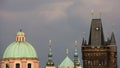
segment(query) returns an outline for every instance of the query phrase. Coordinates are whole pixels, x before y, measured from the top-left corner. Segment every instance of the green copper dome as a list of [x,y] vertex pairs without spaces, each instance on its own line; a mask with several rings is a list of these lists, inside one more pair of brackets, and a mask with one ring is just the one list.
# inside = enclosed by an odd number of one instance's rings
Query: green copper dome
[[14,58],[12,59],[17,58],[38,58],[37,55],[37,54],[33,46],[27,42],[26,41],[25,35],[24,32],[20,31],[17,33],[16,40],[16,41],[10,44],[6,49],[3,56],[4,59],[7,59]]

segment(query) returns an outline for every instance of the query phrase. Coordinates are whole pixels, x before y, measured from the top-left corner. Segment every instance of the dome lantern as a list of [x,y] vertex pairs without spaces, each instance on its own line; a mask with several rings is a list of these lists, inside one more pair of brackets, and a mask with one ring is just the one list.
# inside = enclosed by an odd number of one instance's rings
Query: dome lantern
[[25,34],[22,30],[21,28],[20,30],[17,34],[16,37],[16,41],[19,42],[25,42],[26,40]]

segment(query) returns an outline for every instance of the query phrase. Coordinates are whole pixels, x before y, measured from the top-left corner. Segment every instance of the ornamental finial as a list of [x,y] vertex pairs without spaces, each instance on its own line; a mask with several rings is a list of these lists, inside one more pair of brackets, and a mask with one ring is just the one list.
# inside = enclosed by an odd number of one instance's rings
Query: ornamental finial
[[51,40],[49,40],[49,45],[51,48]]
[[94,14],[94,10],[92,8],[91,12],[92,18]]
[[75,41],[75,48],[77,45],[77,41]]
[[66,55],[68,55],[68,47],[66,50]]

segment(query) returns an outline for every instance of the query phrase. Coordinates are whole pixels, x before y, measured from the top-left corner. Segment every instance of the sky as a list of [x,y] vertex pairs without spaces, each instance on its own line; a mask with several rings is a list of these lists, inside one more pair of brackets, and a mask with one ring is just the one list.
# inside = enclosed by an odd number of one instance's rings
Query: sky
[[[27,39],[28,42],[33,45],[33,46],[36,50],[40,61],[40,64],[42,68],[46,66],[45,65],[48,59],[47,57],[48,55],[48,41],[51,40],[52,40],[52,44],[53,58],[56,65],[57,66],[60,64],[65,57],[65,49],[68,48],[69,50],[69,56],[73,61],[74,45],[75,47],[74,41],[77,40],[78,42],[79,57],[81,61],[81,65],[82,64],[81,53],[81,44],[83,36],[83,33],[85,33],[85,39],[88,40],[89,36],[89,32],[91,21],[92,18],[101,18],[102,20],[103,27],[104,31],[104,34],[105,38],[110,37],[112,31],[113,33],[114,31],[115,35],[117,44],[118,54],[118,62],[120,62],[120,36],[120,12],[119,6],[120,8],[120,0],[0,0],[0,59],[2,59],[3,54],[6,47],[11,43],[15,41],[15,39],[17,32],[21,29],[25,32]],[[91,14],[91,10],[94,10],[94,15],[92,16]],[[102,14],[100,17],[99,13],[101,10]]]

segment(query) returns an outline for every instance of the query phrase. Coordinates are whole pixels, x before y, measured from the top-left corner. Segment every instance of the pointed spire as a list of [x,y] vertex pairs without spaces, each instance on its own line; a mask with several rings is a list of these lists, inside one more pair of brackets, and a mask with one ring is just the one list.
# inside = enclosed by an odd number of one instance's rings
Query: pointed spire
[[51,40],[49,40],[49,51],[48,56],[50,61],[52,58],[52,53],[51,44]]
[[113,32],[112,31],[111,38],[110,45],[116,45],[115,37]]
[[83,36],[82,45],[84,45],[84,41],[85,43],[84,38]]
[[85,45],[85,40],[86,32],[83,32],[83,36],[82,45]]
[[74,68],[76,68],[80,66],[80,63],[78,59],[78,52],[77,45],[77,41],[75,41],[75,45],[74,58]]
[[77,41],[75,41],[75,48],[74,57],[78,57],[78,53],[77,46]]
[[100,19],[92,19],[91,24],[89,36],[89,40],[88,45],[92,45],[97,46],[101,45],[102,47],[104,44],[104,36],[102,24],[102,20]]
[[[51,40],[49,40],[49,48],[48,59],[48,63],[47,61],[46,66],[51,66],[54,67],[55,65],[52,59],[52,55],[53,57],[52,53],[51,42]],[[48,67],[46,67],[46,68],[47,68]]]

